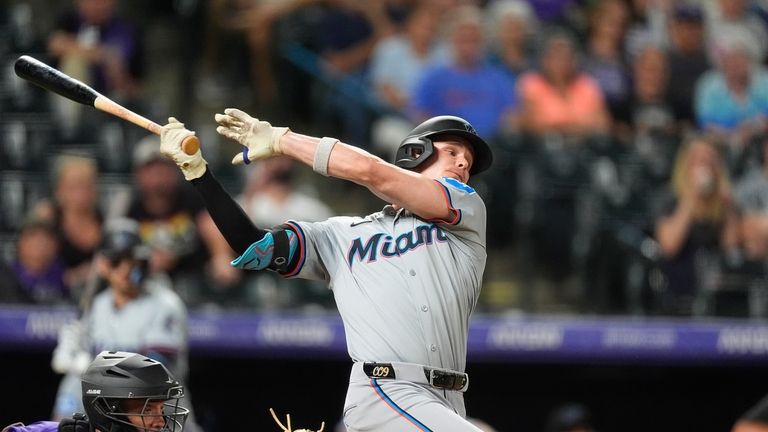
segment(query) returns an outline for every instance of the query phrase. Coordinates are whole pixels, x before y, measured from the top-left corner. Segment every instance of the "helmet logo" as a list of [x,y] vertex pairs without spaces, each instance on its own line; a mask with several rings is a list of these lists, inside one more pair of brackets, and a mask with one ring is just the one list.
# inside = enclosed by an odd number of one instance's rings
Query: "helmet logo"
[[477,133],[473,126],[471,124],[467,123],[465,123],[464,126],[466,131],[473,134],[473,135],[477,135]]
[[86,394],[101,394],[101,390],[99,389],[88,389],[86,392]]

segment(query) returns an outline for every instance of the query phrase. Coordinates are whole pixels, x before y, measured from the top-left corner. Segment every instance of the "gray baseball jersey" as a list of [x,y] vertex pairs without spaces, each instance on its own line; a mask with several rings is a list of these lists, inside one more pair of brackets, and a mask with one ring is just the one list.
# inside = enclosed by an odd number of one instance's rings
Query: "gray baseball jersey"
[[[387,206],[380,212],[364,217],[336,217],[318,223],[288,222],[299,235],[301,255],[296,269],[288,275],[328,281],[343,320],[349,354],[355,362],[403,362],[463,372],[465,368],[469,319],[479,296],[486,259],[486,210],[483,201],[471,187],[451,178],[440,178],[439,182],[449,206],[455,210],[455,219],[448,221],[429,221],[416,217],[406,210]],[[460,392],[449,392],[450,407],[464,416],[463,398]]]
[[87,322],[92,353],[97,353],[103,350],[118,350],[145,353],[156,352],[161,354],[171,352],[177,360],[175,364],[165,364],[176,377],[183,380],[187,372],[188,329],[186,308],[183,302],[170,286],[170,282],[164,277],[156,277],[145,281],[143,294],[119,309],[115,308],[111,290],[105,290],[96,296]]

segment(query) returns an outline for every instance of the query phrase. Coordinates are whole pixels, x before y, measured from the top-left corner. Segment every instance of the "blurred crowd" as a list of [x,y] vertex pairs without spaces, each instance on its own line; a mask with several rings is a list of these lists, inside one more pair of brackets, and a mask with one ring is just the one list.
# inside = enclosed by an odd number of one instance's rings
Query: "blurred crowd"
[[12,63],[21,54],[30,54],[91,85],[101,93],[159,122],[172,114],[198,133],[214,171],[259,226],[276,225],[288,219],[323,220],[333,213],[374,211],[384,205],[353,186],[318,177],[280,157],[235,170],[228,161],[238,149],[215,134],[213,112],[234,106],[273,123],[318,136],[334,136],[390,160],[399,141],[417,123],[436,114],[464,116],[492,146],[496,157],[491,171],[470,181],[487,204],[489,257],[480,309],[491,312],[508,311],[654,315],[768,317],[768,68],[768,6],[757,0],[196,0],[166,2],[102,0],[6,1],[0,13],[0,51],[4,73],[0,77],[0,301],[51,304],[76,302],[91,273],[105,222],[119,216],[137,220],[143,240],[151,247],[150,272],[169,274],[180,297],[191,307],[270,309],[333,309],[333,298],[324,286],[311,282],[279,279],[270,274],[245,274],[228,266],[233,254],[176,168],[159,154],[159,140],[141,129],[30,86],[12,75]]

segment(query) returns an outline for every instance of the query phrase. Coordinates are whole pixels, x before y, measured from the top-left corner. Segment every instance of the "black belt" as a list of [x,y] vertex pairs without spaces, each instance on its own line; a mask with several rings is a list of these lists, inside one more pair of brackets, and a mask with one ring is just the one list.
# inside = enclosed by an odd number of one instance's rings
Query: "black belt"
[[[459,391],[464,389],[468,382],[468,374],[457,372],[445,369],[432,368],[427,366],[419,366],[423,369],[424,377],[424,383],[431,385],[436,388]],[[366,375],[371,378],[384,379],[397,379],[395,368],[392,363],[367,362],[363,364],[363,370]]]

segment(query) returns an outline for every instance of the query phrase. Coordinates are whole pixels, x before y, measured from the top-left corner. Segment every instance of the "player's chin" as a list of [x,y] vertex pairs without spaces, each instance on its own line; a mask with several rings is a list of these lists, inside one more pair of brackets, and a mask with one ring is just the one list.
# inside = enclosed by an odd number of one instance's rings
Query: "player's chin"
[[454,179],[466,184],[467,180],[464,175],[455,172],[449,171],[445,173],[445,177],[453,178]]

